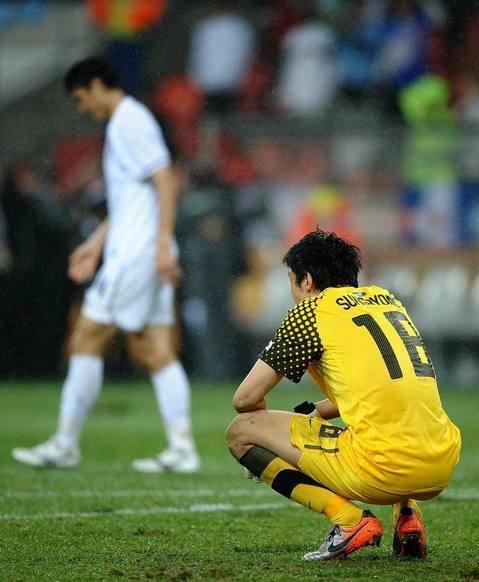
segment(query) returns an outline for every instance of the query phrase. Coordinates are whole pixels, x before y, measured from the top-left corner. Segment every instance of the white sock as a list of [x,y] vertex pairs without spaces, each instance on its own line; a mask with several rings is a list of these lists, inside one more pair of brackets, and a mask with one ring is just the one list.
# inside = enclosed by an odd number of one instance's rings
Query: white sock
[[100,392],[103,380],[103,357],[81,354],[74,354],[70,357],[68,373],[62,389],[58,427],[55,438],[60,445],[69,446],[78,446],[82,428],[87,415]]
[[179,361],[175,361],[151,376],[161,416],[162,416],[169,448],[179,450],[193,451],[195,448],[191,430],[190,409],[190,387],[188,379],[183,367]]

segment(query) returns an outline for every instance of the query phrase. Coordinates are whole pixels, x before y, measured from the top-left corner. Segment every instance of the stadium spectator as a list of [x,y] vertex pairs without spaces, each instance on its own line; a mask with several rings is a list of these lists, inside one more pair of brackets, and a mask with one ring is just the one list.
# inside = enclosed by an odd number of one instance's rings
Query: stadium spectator
[[277,105],[281,112],[290,116],[304,116],[324,114],[331,106],[337,91],[339,74],[336,52],[336,37],[334,29],[325,21],[321,19],[316,9],[311,8],[308,12],[305,8],[303,21],[290,28],[284,37],[281,46],[281,54],[276,85]]
[[450,90],[448,84],[440,77],[428,75],[416,80],[400,92],[399,101],[402,112],[409,125],[404,149],[402,198],[405,210],[404,233],[407,242],[415,244],[425,244],[434,247],[443,247],[471,241],[472,233],[468,221],[474,197],[468,188],[463,189],[457,161],[461,139],[460,128],[450,107]]
[[303,21],[304,17],[303,11],[308,2],[298,2],[295,0],[268,0],[265,2],[259,2],[255,4],[256,12],[255,18],[258,23],[260,34],[260,52],[267,62],[276,70],[280,56],[281,46],[285,35],[289,29]]
[[[459,430],[449,419],[441,405],[434,368],[419,334],[402,304],[386,290],[373,286],[358,286],[361,258],[359,249],[333,233],[317,230],[307,234],[287,251],[283,261],[289,270],[291,293],[296,305],[289,311],[280,327],[234,395],[233,403],[238,414],[228,429],[227,438],[231,453],[244,466],[247,477],[265,482],[286,497],[329,518],[332,526],[320,548],[304,555],[303,560],[338,560],[367,545],[379,545],[383,532],[379,519],[353,502],[394,506],[393,555],[423,558],[426,554],[426,533],[416,501],[433,499],[448,485],[459,457],[461,442]],[[267,410],[266,395],[285,377],[298,384],[306,370],[327,399],[304,405],[294,412]],[[346,427],[337,426],[328,421],[340,416]]]
[[[176,195],[177,189],[170,166],[170,156],[155,118],[145,107],[121,89],[115,72],[101,59],[89,58],[74,65],[65,76],[65,88],[77,102],[79,110],[98,120],[107,120],[104,166],[108,206],[108,216],[85,242],[76,248],[70,258],[69,275],[77,283],[83,283],[95,276],[86,294],[73,339],[73,352],[70,358],[67,378],[63,386],[57,431],[52,438],[34,448],[14,448],[13,455],[18,462],[37,467],[49,466],[59,468],[76,467],[81,461],[79,441],[85,419],[102,386],[104,352],[117,328],[136,333],[142,341],[144,360],[149,370],[166,431],[168,448],[155,457],[133,461],[134,470],[151,473],[169,471],[188,473],[199,471],[200,462],[192,435],[189,409],[190,389],[187,377],[176,355],[171,337],[174,320],[174,284],[179,275],[178,254],[174,238]],[[103,265],[94,274],[103,252]]]
[[323,229],[333,230],[340,236],[356,244],[360,244],[360,234],[355,227],[354,220],[356,206],[350,198],[337,186],[325,183],[314,186],[298,203],[289,220],[285,240],[286,249],[317,226]]
[[375,89],[375,77],[377,57],[382,45],[384,28],[383,23],[385,3],[372,0],[351,0],[340,4],[339,8],[334,11],[331,16],[337,35],[337,52],[340,88],[346,99],[355,104],[360,104],[374,97]]
[[105,41],[105,57],[110,66],[116,70],[122,86],[126,92],[132,95],[138,95],[143,88],[145,73],[146,56],[148,44],[146,35],[147,31],[163,19],[167,8],[167,0],[157,0],[153,3],[149,0],[132,0],[128,2],[117,2],[109,0],[86,0],[86,11],[91,20],[101,28],[102,36]]
[[479,70],[471,68],[458,76],[456,83],[456,99],[454,108],[457,113],[459,120],[467,126],[476,126],[479,122]]
[[190,183],[180,197],[178,209],[179,217],[178,242],[182,250],[183,266],[188,275],[181,288],[180,299],[184,329],[183,339],[191,372],[203,378],[234,377],[236,373],[235,343],[236,333],[229,308],[228,299],[233,281],[241,262],[243,249],[230,189],[218,180],[212,171],[190,171]]
[[54,187],[29,166],[23,163],[13,165],[7,172],[0,200],[6,225],[7,242],[12,256],[12,264],[5,278],[5,284],[0,291],[1,302],[0,319],[1,339],[0,368],[9,374],[22,375],[30,374],[46,376],[58,373],[72,289],[66,273],[68,259],[74,240],[74,227],[66,211],[55,198]]
[[155,90],[152,106],[153,111],[162,124],[163,130],[167,129],[170,150],[174,159],[179,156],[192,159],[198,154],[200,138],[199,124],[205,105],[205,97],[202,90],[197,86],[185,75],[175,75],[168,78],[158,85]]
[[435,2],[421,2],[417,0],[391,0],[387,12],[384,25],[384,34],[377,62],[377,81],[382,88],[385,105],[393,113],[399,113],[397,98],[401,89],[425,74],[437,72],[432,67],[433,62],[438,67],[435,59],[429,53],[429,43],[436,33],[445,23],[446,15],[441,3]]
[[238,12],[235,4],[229,0],[219,0],[212,3],[212,8],[206,15],[198,20],[194,26],[191,34],[187,67],[189,77],[205,92],[207,100],[206,106],[208,110],[216,112],[231,112],[236,106],[235,100],[249,72],[254,60],[256,49],[256,33],[249,21]]
[[281,254],[281,241],[277,241],[266,224],[256,221],[246,232],[245,250],[246,270],[236,277],[231,288],[230,301],[230,308],[240,335],[239,341],[242,345],[241,368],[240,373],[245,374],[251,368],[264,346],[276,329],[277,321],[291,305],[291,298],[288,291],[282,283],[283,273],[277,259]]
[[458,75],[467,74],[473,71],[477,71],[479,67],[479,47],[477,42],[477,38],[479,33],[479,9],[476,3],[465,1],[460,3],[450,2],[451,21],[449,45],[450,67],[451,76],[453,79]]

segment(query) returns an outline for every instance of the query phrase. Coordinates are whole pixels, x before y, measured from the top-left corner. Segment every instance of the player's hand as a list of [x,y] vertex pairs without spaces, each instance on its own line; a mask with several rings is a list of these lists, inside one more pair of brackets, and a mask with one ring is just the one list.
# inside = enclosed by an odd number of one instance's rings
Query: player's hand
[[182,271],[177,258],[172,252],[170,242],[160,242],[158,246],[157,253],[156,272],[161,281],[169,281],[176,286],[179,282],[182,275]]
[[69,262],[68,275],[76,284],[81,284],[91,280],[95,273],[101,254],[96,247],[87,241],[78,246],[69,257]]

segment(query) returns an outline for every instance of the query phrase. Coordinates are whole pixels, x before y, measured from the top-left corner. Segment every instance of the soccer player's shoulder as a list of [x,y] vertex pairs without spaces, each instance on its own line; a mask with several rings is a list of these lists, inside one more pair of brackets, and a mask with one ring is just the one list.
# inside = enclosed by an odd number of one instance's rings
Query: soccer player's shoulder
[[125,109],[126,113],[129,117],[134,118],[140,120],[148,120],[153,119],[153,115],[146,105],[134,98],[128,95],[125,105]]
[[320,296],[313,296],[304,299],[295,304],[288,312],[288,319],[298,320],[307,319],[310,317],[312,317],[316,309]]
[[[122,114],[116,121],[114,131],[118,134],[119,138],[134,140],[135,136],[153,133],[157,132],[157,123],[152,113],[144,104],[128,95],[124,104]],[[136,131],[132,133],[132,128]]]

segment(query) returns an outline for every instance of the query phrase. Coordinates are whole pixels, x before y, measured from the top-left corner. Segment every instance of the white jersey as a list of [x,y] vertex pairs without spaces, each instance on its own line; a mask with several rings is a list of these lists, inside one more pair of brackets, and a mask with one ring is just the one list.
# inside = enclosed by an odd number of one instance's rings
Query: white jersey
[[104,251],[104,259],[123,263],[130,263],[142,259],[152,260],[155,256],[158,225],[159,225],[159,209],[156,191],[149,178],[154,172],[170,164],[170,154],[165,143],[161,130],[152,113],[142,104],[130,96],[125,96],[115,110],[107,125],[103,158],[103,170],[106,182],[109,229]]

